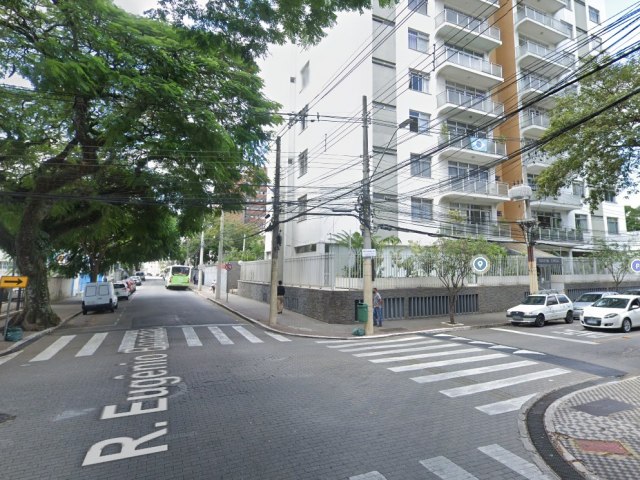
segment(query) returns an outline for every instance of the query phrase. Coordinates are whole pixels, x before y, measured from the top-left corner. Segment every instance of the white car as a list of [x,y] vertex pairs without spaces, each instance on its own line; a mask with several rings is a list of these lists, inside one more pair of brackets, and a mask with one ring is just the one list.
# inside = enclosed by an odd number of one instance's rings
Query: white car
[[597,301],[592,305],[585,308],[581,319],[581,323],[585,329],[595,328],[610,329],[619,329],[626,334],[635,326],[640,326],[640,296],[634,295],[611,295],[603,298]]
[[563,320],[567,323],[573,323],[573,305],[570,299],[566,295],[559,293],[539,293],[528,296],[521,304],[507,310],[507,316],[513,325],[528,324],[532,323],[537,327],[542,327],[547,322],[551,320]]
[[82,312],[84,316],[89,311],[109,310],[113,313],[118,306],[118,298],[115,292],[114,286],[112,282],[93,282],[85,284],[82,300]]
[[125,299],[129,299],[130,293],[130,289],[129,291],[128,285],[123,282],[114,282],[113,284],[115,293],[118,298],[119,299],[123,298]]

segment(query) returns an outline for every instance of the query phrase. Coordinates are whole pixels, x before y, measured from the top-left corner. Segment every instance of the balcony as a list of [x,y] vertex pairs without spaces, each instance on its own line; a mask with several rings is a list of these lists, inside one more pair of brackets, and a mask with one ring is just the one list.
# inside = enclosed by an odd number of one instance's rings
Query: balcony
[[[562,85],[565,79],[559,77],[550,79],[530,74],[525,74],[518,82],[519,91],[521,103],[530,102],[540,95],[549,90]],[[543,108],[550,109],[554,107],[558,99],[567,95],[576,94],[578,90],[577,86],[574,84],[566,87],[551,95],[548,95],[536,102],[536,104]]]
[[540,11],[551,14],[555,14],[556,13],[563,8],[568,8],[568,0],[536,0],[535,4],[535,8]]
[[455,119],[456,115],[460,116],[464,114],[464,121],[468,123],[477,123],[487,119],[487,117],[496,118],[504,113],[504,105],[493,101],[487,98],[478,97],[476,95],[458,90],[447,88],[445,91],[440,93],[437,97],[438,116],[447,116],[447,118]]
[[520,128],[522,136],[528,137],[541,138],[542,136],[550,126],[550,119],[546,114],[531,110],[526,110],[520,114]]
[[574,68],[576,60],[573,55],[561,52],[536,43],[527,41],[520,45],[517,49],[516,56],[521,70],[534,70],[544,74],[545,76],[554,77],[558,76],[567,72]]
[[578,244],[584,242],[584,233],[580,230],[545,227],[535,227],[533,231],[534,239],[538,241],[547,241],[565,243]]
[[476,237],[481,236],[485,238],[496,239],[511,239],[511,228],[510,224],[494,223],[475,224],[473,223],[455,223],[444,223],[440,224],[440,234],[448,236],[461,237]]
[[534,194],[531,200],[531,205],[540,208],[550,208],[557,211],[569,211],[581,208],[583,204],[583,199],[580,195],[575,195],[570,191],[561,191],[557,197],[541,197],[536,194],[534,186]]
[[445,7],[449,7],[469,14],[473,14],[481,11],[484,15],[489,16],[495,13],[500,7],[499,0],[444,0]]
[[454,82],[473,86],[482,89],[488,89],[503,82],[502,71],[502,67],[467,53],[450,48],[440,45],[436,47],[436,51],[444,51],[436,57],[435,68],[435,74],[446,78]]
[[506,144],[488,138],[462,137],[451,134],[444,134],[439,137],[438,145],[441,158],[445,159],[454,158],[458,161],[463,161],[479,165],[496,160],[506,155]]
[[460,196],[460,193],[464,195],[465,199],[473,199],[473,203],[477,204],[492,205],[508,201],[508,184],[503,182],[493,182],[483,179],[471,178],[449,177],[449,181],[438,189],[441,199]]
[[522,154],[521,158],[522,162],[526,167],[528,173],[534,174],[538,174],[547,168],[554,163],[554,158],[543,152],[539,150],[534,150]]
[[545,43],[555,45],[565,40],[572,38],[572,27],[540,11],[527,6],[520,6],[517,11],[516,18],[516,29],[519,35],[523,35],[533,39],[544,38]]
[[459,12],[451,9],[446,8],[443,12],[436,17],[435,22],[436,29],[435,33],[437,37],[448,43],[461,43],[462,46],[483,51],[488,52],[493,50],[501,45],[500,31],[498,28],[490,26],[488,22]]

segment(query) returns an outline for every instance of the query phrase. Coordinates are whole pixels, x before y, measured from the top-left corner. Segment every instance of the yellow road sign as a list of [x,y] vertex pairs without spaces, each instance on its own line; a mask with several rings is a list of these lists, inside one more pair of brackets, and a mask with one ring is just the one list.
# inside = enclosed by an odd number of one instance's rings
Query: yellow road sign
[[28,276],[2,276],[0,279],[0,288],[25,288],[28,284]]

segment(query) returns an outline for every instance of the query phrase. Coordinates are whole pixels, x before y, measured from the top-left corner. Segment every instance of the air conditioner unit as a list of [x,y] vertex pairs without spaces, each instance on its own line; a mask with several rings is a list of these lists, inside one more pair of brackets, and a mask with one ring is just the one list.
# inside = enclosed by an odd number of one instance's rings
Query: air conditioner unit
[[532,190],[530,186],[526,185],[516,185],[508,190],[508,196],[512,201],[525,200],[530,199],[532,195]]

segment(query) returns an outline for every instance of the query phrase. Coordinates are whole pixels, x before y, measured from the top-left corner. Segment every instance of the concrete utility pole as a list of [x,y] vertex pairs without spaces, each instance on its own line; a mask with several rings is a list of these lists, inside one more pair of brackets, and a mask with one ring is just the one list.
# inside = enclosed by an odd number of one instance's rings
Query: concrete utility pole
[[203,275],[203,270],[204,262],[203,264],[204,254],[204,228],[202,231],[201,229],[200,248],[199,262],[198,273],[198,291],[202,291]]
[[216,286],[215,291],[214,298],[218,300],[221,298],[222,278],[222,269],[224,265],[224,253],[223,249],[224,227],[224,211],[221,209],[220,228],[219,238],[218,257],[218,263],[216,271]]
[[281,146],[281,139],[278,135],[276,139],[276,163],[274,184],[272,222],[271,253],[270,297],[269,308],[269,325],[274,326],[277,322],[277,301],[278,267],[277,269],[279,247],[278,242],[279,231],[280,189],[280,168]]
[[[364,95],[362,99],[363,109],[362,117],[363,121],[363,172],[362,195],[362,217],[361,221],[363,233],[363,250],[371,250],[371,218],[369,166],[368,147],[368,127],[367,104],[367,97]],[[372,261],[370,256],[363,256],[363,301],[368,307],[368,314],[365,329],[365,335],[371,335],[374,333],[373,324]]]

